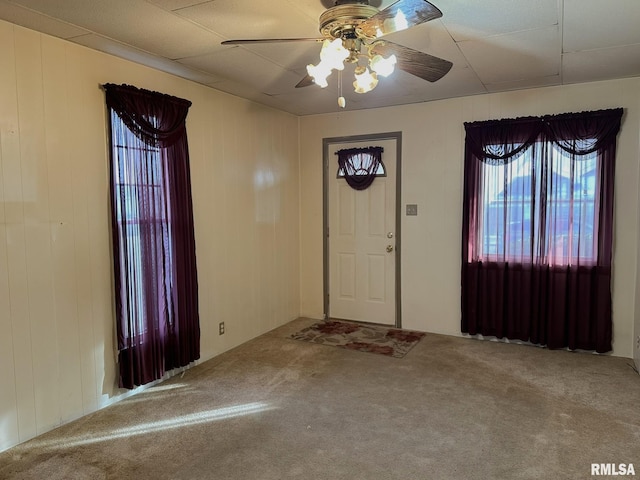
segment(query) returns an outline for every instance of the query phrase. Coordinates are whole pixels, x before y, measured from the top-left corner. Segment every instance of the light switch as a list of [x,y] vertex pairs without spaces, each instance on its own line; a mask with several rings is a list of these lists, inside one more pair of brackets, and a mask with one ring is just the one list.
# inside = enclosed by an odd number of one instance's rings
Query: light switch
[[406,215],[409,216],[417,216],[418,214],[418,205],[416,204],[407,204],[406,207]]

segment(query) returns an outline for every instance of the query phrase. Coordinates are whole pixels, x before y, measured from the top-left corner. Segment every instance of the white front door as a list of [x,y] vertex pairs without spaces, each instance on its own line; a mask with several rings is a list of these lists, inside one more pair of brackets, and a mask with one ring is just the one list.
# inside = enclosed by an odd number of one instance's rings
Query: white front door
[[[328,151],[328,212],[329,238],[328,242],[329,268],[329,317],[391,325],[396,325],[396,143],[396,139],[373,140],[368,141],[330,144]],[[345,179],[337,177],[338,167],[336,152],[343,148],[368,147],[366,146],[381,146],[384,150],[382,156],[386,176],[377,176],[370,187],[364,190],[355,190],[348,185]]]

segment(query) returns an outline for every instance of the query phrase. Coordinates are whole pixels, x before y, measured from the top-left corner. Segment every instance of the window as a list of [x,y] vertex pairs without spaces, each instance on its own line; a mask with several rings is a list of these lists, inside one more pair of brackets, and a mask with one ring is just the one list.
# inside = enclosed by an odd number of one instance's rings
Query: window
[[[353,175],[358,176],[364,176],[368,175],[374,161],[374,157],[368,154],[363,154],[355,157],[353,161],[354,169]],[[384,164],[382,161],[378,162],[378,163],[374,173],[376,177],[386,177],[386,172]],[[339,165],[337,173],[337,178],[343,178],[346,176],[345,169]]]
[[613,200],[616,141],[622,118],[622,109],[466,123],[463,207],[461,291],[461,329],[463,333],[526,341],[549,347],[592,350],[603,353],[611,350],[612,323],[611,294],[611,268],[613,237]]
[[[156,313],[151,306],[160,305],[166,308],[171,294],[170,283],[162,282],[168,272],[172,272],[171,237],[171,229],[166,194],[166,175],[163,171],[159,148],[141,144],[116,113],[111,111],[111,119],[113,142],[112,159],[113,163],[114,201],[114,211],[120,243],[124,247],[120,251],[120,267],[126,274],[130,281],[129,286],[122,298],[127,310],[131,312],[131,321],[125,324],[123,334],[128,338],[138,337],[139,342],[149,341],[147,317]],[[150,282],[145,278],[156,279]]]
[[575,161],[561,149],[552,145],[548,148],[551,160],[547,165],[538,158],[532,158],[532,152],[543,150],[539,142],[536,148],[526,151],[516,159],[505,165],[488,162],[480,164],[483,187],[480,194],[480,215],[481,221],[478,231],[478,259],[487,261],[504,259],[512,262],[540,260],[551,265],[573,264],[579,262],[583,264],[594,263],[597,258],[597,244],[594,229],[596,223],[596,182],[597,156],[592,153]]
[[337,178],[344,178],[349,186],[357,190],[364,190],[370,186],[376,177],[386,175],[382,158],[383,147],[366,147],[364,148],[357,148],[343,149],[336,152],[338,159],[338,169]]
[[190,101],[125,85],[108,84],[104,86],[109,114],[111,158],[111,204],[114,265],[115,300],[119,377],[119,385],[124,388],[132,388],[161,378],[166,371],[189,364],[200,357],[197,275],[188,149],[186,133],[186,118]]

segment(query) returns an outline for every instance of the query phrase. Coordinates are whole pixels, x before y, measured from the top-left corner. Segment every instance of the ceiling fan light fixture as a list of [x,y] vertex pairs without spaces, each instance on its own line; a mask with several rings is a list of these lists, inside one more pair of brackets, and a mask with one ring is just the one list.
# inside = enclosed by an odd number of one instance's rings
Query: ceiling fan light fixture
[[338,104],[343,109],[347,103],[342,94],[341,74],[347,63],[355,65],[355,79],[353,83],[356,93],[366,93],[377,87],[378,75],[386,77],[392,74],[396,68],[430,82],[437,81],[449,72],[453,65],[450,61],[407,47],[384,40],[377,39],[442,17],[442,12],[427,0],[391,0],[389,5],[379,10],[380,0],[333,0],[333,6],[329,7],[319,17],[319,27],[322,38],[278,38],[225,40],[222,44],[227,45],[285,42],[310,41],[322,41],[319,64],[307,64],[307,74],[295,87],[305,87],[315,84],[323,88],[328,86],[328,78],[334,69],[338,71],[339,95]]
[[374,72],[370,72],[366,66],[357,66],[354,73],[356,79],[353,83],[356,93],[366,93],[374,89],[378,83],[377,74]]
[[333,70],[344,70],[344,60],[349,57],[350,53],[343,45],[341,39],[335,39],[332,41],[325,39],[320,54],[320,62],[316,65],[311,64],[307,65],[307,72],[313,79],[316,84],[323,88],[328,86],[327,79]]
[[397,62],[397,58],[393,54],[386,58],[385,58],[378,54],[377,54],[370,58],[369,65],[376,74],[381,76],[386,77],[393,73]]
[[340,70],[344,69],[344,60],[349,57],[350,53],[343,45],[342,39],[338,38],[332,41],[324,40],[320,55],[321,62],[326,63],[329,68]]
[[322,88],[326,88],[328,85],[327,79],[333,70],[321,61],[318,65],[309,64],[306,68],[308,73],[313,79],[314,83]]

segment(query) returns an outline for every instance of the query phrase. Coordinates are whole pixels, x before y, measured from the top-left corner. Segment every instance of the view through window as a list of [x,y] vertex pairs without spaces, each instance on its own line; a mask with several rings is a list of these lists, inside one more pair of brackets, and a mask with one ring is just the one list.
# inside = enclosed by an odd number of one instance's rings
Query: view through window
[[537,144],[537,148],[527,149],[516,159],[506,164],[483,163],[480,212],[481,223],[478,232],[479,259],[487,261],[498,258],[504,258],[516,262],[520,259],[528,261],[540,260],[553,265],[595,261],[597,254],[596,231],[596,186],[597,157],[595,153],[574,161],[559,147],[546,145],[550,150],[551,162],[544,163],[533,156],[542,150],[542,144]]
[[127,337],[138,337],[142,342],[148,332],[145,318],[154,315],[153,309],[167,302],[170,291],[170,276],[165,273],[171,271],[171,241],[164,175],[160,153],[160,149],[140,142],[115,113],[111,112],[111,120],[114,137],[113,148],[115,200],[114,205],[121,247],[120,256],[121,268],[130,280],[125,300],[131,314],[130,331],[126,332]]
[[[369,175],[369,170],[371,167],[374,160],[372,155],[368,154],[353,155],[352,163],[354,168],[354,175],[358,176]],[[385,168],[383,163],[381,160],[376,168],[375,177],[386,176]],[[337,177],[342,178],[346,176],[344,168],[338,167]]]

